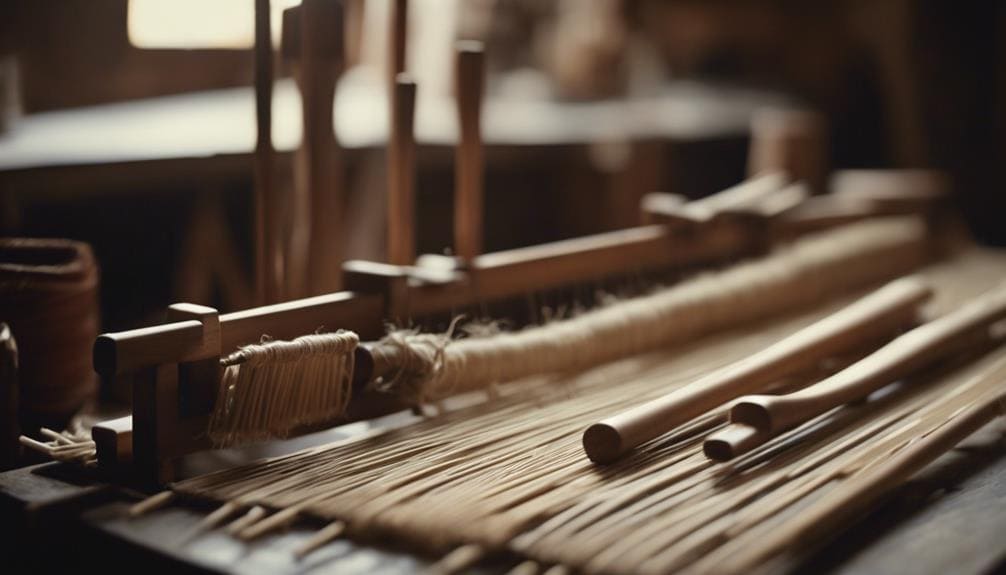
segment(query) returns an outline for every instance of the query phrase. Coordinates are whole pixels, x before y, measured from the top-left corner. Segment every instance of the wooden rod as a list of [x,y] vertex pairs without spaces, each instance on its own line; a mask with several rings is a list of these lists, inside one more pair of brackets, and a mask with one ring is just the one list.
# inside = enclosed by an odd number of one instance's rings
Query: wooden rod
[[408,8],[408,0],[393,0],[390,9],[390,34],[391,42],[389,48],[389,72],[390,84],[394,84],[398,75],[406,71],[406,55]]
[[[760,438],[764,440],[796,426],[843,404],[863,398],[880,388],[954,353],[973,346],[976,340],[983,341],[988,339],[991,325],[1006,318],[1006,284],[985,294],[968,304],[909,332],[897,338],[874,353],[836,374],[800,391],[781,396],[755,395],[744,397],[733,404],[730,414],[732,423],[746,425],[760,432]],[[728,453],[737,456],[739,452],[717,446],[712,448],[716,453]],[[715,434],[706,441],[718,442],[725,439]]]
[[785,376],[811,367],[822,360],[854,347],[860,342],[890,335],[914,321],[920,304],[930,297],[931,289],[917,279],[905,278],[892,283],[832,315],[805,328],[758,353],[710,374],[678,390],[592,425],[583,434],[583,446],[588,457],[596,463],[610,463],[638,445],[655,438],[707,411],[752,390],[763,388]]
[[276,302],[282,298],[283,269],[282,246],[278,229],[279,203],[276,198],[276,190],[274,176],[274,151],[272,142],[271,117],[273,83],[274,79],[269,0],[255,0],[255,41],[254,50],[257,141],[254,156],[255,206],[255,243],[256,257],[255,262],[256,300],[259,305]]
[[415,172],[414,111],[415,106],[416,84],[407,74],[401,73],[395,80],[392,91],[391,106],[391,137],[388,152],[388,249],[388,262],[397,265],[413,265],[416,257],[415,248],[415,201],[414,196]]
[[482,43],[475,41],[463,41],[456,44],[456,95],[458,106],[459,128],[459,139],[455,165],[454,242],[456,255],[469,262],[482,252],[483,236],[483,149],[480,128],[484,78],[484,55]]
[[[331,294],[254,308],[220,316],[220,350],[225,354],[245,344],[258,342],[264,334],[279,339],[289,339],[321,329],[351,329],[367,336],[378,336],[383,315],[383,297],[377,294],[359,294],[352,292],[338,292]],[[94,369],[102,375],[113,376],[157,365],[207,359],[206,351],[202,341],[203,327],[199,320],[186,320],[115,333],[102,334],[96,339],[93,350]]]

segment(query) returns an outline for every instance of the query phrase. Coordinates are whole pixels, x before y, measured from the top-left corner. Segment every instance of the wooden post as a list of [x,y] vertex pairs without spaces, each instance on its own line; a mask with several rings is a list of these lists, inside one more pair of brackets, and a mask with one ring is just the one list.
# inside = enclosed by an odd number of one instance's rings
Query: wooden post
[[483,232],[483,150],[480,131],[481,109],[484,79],[484,56],[482,43],[473,41],[458,42],[456,49],[456,93],[459,117],[459,140],[455,162],[454,239],[455,253],[464,261],[470,261],[482,252]]
[[295,226],[307,226],[310,231],[307,249],[307,291],[310,296],[339,290],[341,282],[341,265],[343,257],[343,224],[344,200],[341,189],[338,149],[333,128],[333,109],[336,81],[340,72],[343,49],[343,16],[341,3],[335,0],[305,0],[301,5],[300,30],[300,72],[299,76],[303,107],[303,138],[301,147],[307,211],[298,211],[302,218]]
[[[174,480],[174,460],[184,453],[191,452],[194,437],[204,433],[207,410],[205,404],[194,409],[192,398],[186,396],[187,388],[196,387],[186,385],[187,375],[204,374],[206,369],[218,369],[221,349],[221,334],[219,317],[215,309],[192,304],[175,304],[169,307],[166,318],[167,322],[196,321],[200,324],[199,342],[188,351],[191,362],[161,364],[149,369],[145,377],[137,377],[133,393],[133,458],[139,478],[149,483],[162,484]],[[219,381],[218,374],[212,377],[211,381]],[[206,412],[196,414],[195,409]]]
[[390,33],[391,43],[389,47],[389,74],[390,84],[394,84],[399,74],[406,71],[406,54],[408,7],[408,0],[393,0],[390,7]]
[[391,135],[388,153],[388,226],[387,247],[388,262],[397,265],[413,265],[415,261],[415,200],[414,195],[415,175],[414,111],[416,91],[416,83],[404,73],[396,78],[391,95]]
[[274,75],[269,0],[255,0],[255,44],[254,49],[257,140],[254,156],[254,176],[255,194],[254,198],[255,262],[255,299],[258,305],[274,303],[282,299],[283,267],[283,246],[279,224],[281,211],[275,184],[274,157],[271,130],[271,112]]
[[757,112],[751,122],[751,141],[748,162],[749,177],[771,172],[784,172],[791,180],[806,182],[813,194],[825,193],[830,163],[826,117],[819,113],[807,110],[763,109]]

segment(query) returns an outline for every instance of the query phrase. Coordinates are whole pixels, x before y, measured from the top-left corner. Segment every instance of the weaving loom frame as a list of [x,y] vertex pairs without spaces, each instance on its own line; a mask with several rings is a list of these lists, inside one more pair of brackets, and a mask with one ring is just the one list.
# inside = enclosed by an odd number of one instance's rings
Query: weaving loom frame
[[[836,200],[828,209],[803,212],[798,208],[818,202],[793,201],[791,188],[779,174],[754,179],[689,205],[670,194],[647,195],[642,208],[647,225],[540,245],[480,255],[469,262],[443,256],[421,256],[414,267],[351,260],[342,266],[347,291],[222,314],[210,307],[185,303],[169,306],[164,324],[123,332],[101,334],[94,344],[94,367],[104,377],[133,375],[132,416],[95,425],[93,432],[102,469],[150,485],[165,484],[176,478],[175,462],[183,456],[213,447],[205,432],[221,376],[219,358],[239,346],[258,342],[264,333],[276,339],[291,338],[320,329],[350,329],[367,339],[379,336],[387,323],[452,311],[460,307],[503,299],[521,294],[646,270],[665,270],[724,262],[767,251],[771,246],[806,233],[870,217],[910,213],[935,214],[932,198],[884,198],[854,205]],[[330,425],[373,417],[410,407],[398,399],[358,389],[344,418]],[[718,210],[695,209],[699,203],[712,204],[730,198],[742,198]],[[766,210],[764,200],[786,198],[784,209]]]

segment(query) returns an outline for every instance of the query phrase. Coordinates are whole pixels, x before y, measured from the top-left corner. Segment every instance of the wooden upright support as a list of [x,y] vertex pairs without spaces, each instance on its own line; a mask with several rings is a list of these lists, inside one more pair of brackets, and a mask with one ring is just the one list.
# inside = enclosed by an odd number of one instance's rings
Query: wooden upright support
[[205,437],[206,422],[215,400],[215,390],[189,383],[204,380],[219,381],[219,362],[221,351],[221,334],[219,317],[215,309],[204,306],[183,303],[170,306],[165,319],[169,322],[193,321],[198,323],[198,336],[191,338],[184,355],[189,361],[161,364],[147,370],[147,376],[139,378],[134,385],[133,398],[133,458],[138,476],[143,481],[161,484],[173,480],[175,473],[175,460],[182,455],[192,452],[193,446],[201,441],[207,449],[209,445]]
[[282,211],[275,180],[274,157],[271,128],[271,112],[274,75],[269,0],[255,0],[255,81],[257,137],[254,158],[254,171],[255,193],[254,199],[255,261],[255,298],[258,306],[279,301],[283,298],[284,257],[280,215]]
[[483,150],[480,127],[484,79],[484,55],[482,43],[473,41],[462,41],[456,45],[456,93],[459,117],[459,140],[455,164],[454,239],[455,253],[465,262],[470,262],[482,252],[483,236]]
[[415,240],[415,147],[413,131],[416,84],[405,74],[400,74],[393,85],[391,113],[391,135],[388,152],[388,225],[387,248],[388,262],[397,265],[413,265],[416,259]]

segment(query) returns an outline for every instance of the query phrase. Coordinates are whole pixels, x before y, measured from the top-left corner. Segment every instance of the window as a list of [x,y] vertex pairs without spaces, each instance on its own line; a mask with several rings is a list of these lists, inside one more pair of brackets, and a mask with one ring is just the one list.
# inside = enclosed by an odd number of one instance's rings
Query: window
[[[130,42],[136,47],[155,49],[248,49],[254,45],[254,0],[129,0],[128,13],[128,34]],[[271,0],[271,22],[274,47],[279,41],[282,21],[282,11],[291,6],[299,4],[301,0]]]

